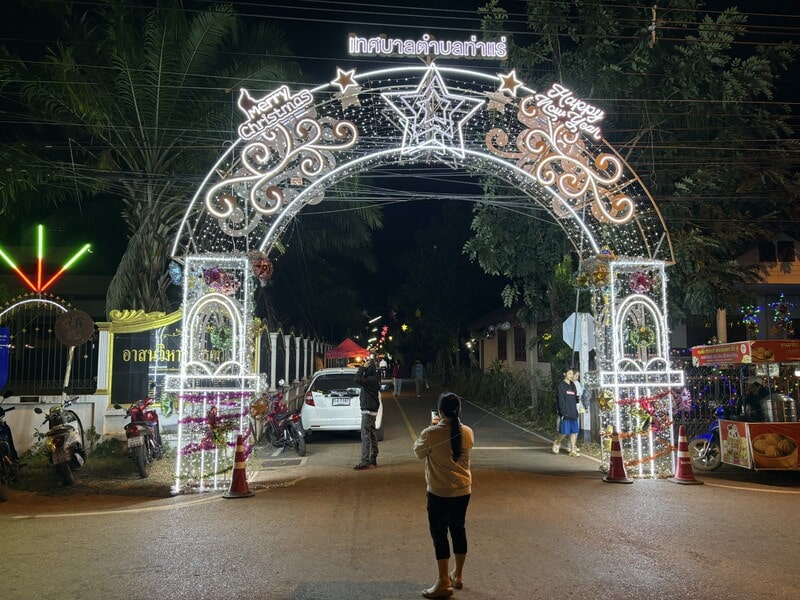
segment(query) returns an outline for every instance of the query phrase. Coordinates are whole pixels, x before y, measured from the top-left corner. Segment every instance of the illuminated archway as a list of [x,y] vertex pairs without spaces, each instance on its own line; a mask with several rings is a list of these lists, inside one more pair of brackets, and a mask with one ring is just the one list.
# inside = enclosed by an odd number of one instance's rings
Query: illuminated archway
[[171,253],[176,256],[213,252],[243,252],[270,248],[283,228],[306,205],[323,201],[325,189],[347,176],[381,165],[438,162],[457,168],[472,167],[495,174],[513,183],[529,200],[551,213],[583,258],[591,258],[607,247],[617,255],[673,262],[672,248],[663,219],[646,188],[621,157],[603,140],[600,127],[603,112],[558,84],[542,94],[523,86],[513,72],[495,75],[431,64],[427,66],[393,68],[358,75],[341,69],[330,84],[292,94],[286,86],[259,99],[242,89],[237,103],[247,119],[239,128],[239,138],[209,172],[187,211]]
[[[673,261],[672,245],[661,214],[645,186],[616,151],[602,137],[603,110],[558,84],[541,93],[526,87],[513,71],[495,74],[430,64],[383,69],[362,74],[339,69],[330,83],[293,93],[286,85],[259,98],[242,89],[237,102],[243,116],[236,141],[209,172],[187,210],[171,251],[177,259],[199,256],[239,256],[262,261],[291,220],[306,206],[324,201],[326,189],[350,176],[379,166],[436,163],[490,173],[513,185],[531,206],[546,210],[563,230],[586,266],[584,284],[593,293],[598,369],[588,383],[609,390],[613,400],[603,420],[624,435],[626,453],[637,458],[637,473],[655,475],[672,470],[672,434],[669,389],[683,384],[683,373],[669,368],[665,266]],[[215,293],[200,275],[186,270],[184,275],[185,303],[200,302],[204,293]],[[660,403],[657,426],[642,430],[640,409]],[[243,334],[250,316],[242,318]]]

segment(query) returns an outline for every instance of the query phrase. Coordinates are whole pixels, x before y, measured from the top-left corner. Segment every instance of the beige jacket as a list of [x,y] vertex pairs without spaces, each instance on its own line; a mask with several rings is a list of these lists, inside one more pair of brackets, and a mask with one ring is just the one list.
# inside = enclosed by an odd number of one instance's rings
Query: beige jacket
[[471,494],[470,452],[474,444],[474,435],[472,429],[462,423],[461,427],[463,452],[457,463],[452,460],[452,452],[450,440],[450,422],[446,419],[442,419],[439,424],[424,429],[420,434],[413,447],[414,452],[419,459],[425,460],[425,475],[428,492],[441,497],[456,497]]

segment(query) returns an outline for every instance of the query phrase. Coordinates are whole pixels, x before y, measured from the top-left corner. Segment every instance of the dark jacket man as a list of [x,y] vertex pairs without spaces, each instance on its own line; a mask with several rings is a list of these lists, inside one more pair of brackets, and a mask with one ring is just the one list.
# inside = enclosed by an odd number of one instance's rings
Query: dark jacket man
[[380,405],[379,395],[380,381],[374,361],[370,361],[356,371],[355,381],[362,389],[360,396],[360,406],[362,415],[361,424],[361,461],[353,468],[358,471],[377,467],[378,448],[376,426],[376,419]]
[[355,378],[355,382],[362,387],[363,392],[360,396],[360,406],[362,411],[367,411],[377,413],[380,407],[379,396],[380,382],[374,362],[372,361],[358,369]]

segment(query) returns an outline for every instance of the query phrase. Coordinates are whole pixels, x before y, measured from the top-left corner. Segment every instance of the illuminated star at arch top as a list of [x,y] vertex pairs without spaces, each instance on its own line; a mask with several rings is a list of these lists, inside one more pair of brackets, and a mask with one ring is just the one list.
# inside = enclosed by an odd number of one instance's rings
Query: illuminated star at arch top
[[486,101],[450,93],[435,63],[431,63],[416,89],[410,93],[406,91],[385,92],[380,94],[390,107],[399,114],[404,127],[401,154],[410,154],[427,151],[443,155],[449,153],[454,154],[460,158],[465,156],[463,127]]

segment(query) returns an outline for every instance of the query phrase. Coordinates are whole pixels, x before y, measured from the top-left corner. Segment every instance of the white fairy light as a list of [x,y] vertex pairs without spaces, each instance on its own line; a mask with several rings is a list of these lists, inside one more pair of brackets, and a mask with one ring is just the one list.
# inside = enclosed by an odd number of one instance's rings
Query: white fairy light
[[[257,99],[241,91],[240,105],[246,118],[236,139],[205,178],[184,215],[172,254],[197,259],[196,267],[186,268],[184,310],[196,305],[193,314],[213,313],[239,331],[250,322],[244,284],[251,278],[242,276],[242,288],[225,301],[201,298],[208,292],[199,282],[197,269],[213,265],[202,253],[242,255],[255,248],[268,253],[299,211],[324,199],[326,190],[345,178],[380,166],[437,161],[453,167],[474,167],[516,186],[523,201],[549,212],[585,262],[594,259],[607,248],[608,283],[601,277],[592,291],[598,349],[597,383],[629,403],[643,397],[661,398],[662,391],[683,385],[683,373],[671,367],[669,359],[665,265],[675,259],[661,213],[646,188],[620,155],[602,139],[600,124],[606,113],[558,83],[541,93],[524,85],[513,69],[503,73],[480,72],[430,63],[426,65],[391,67],[363,73],[337,68],[330,81],[312,89],[290,92],[286,85]],[[200,345],[195,345],[197,359],[181,384],[186,390],[213,384],[232,392],[257,386],[247,369],[251,363],[238,355],[208,365]],[[625,451],[640,464],[639,473],[653,473],[663,467],[641,462],[664,451],[664,433],[640,433]],[[647,419],[619,407],[607,417],[620,430]],[[652,289],[632,293],[628,285],[634,271],[643,270],[654,282]],[[236,333],[237,348],[247,348],[245,333]],[[220,259],[216,265],[243,274],[246,266],[224,266]],[[644,328],[644,337],[631,333],[632,323]],[[241,311],[242,318],[231,317],[230,310]],[[187,279],[197,286],[189,293]]]
[[13,303],[0,312],[0,319],[9,312],[12,312],[27,304],[45,305],[50,307],[50,308],[64,312],[68,312],[67,308],[56,302],[45,298],[31,298],[27,299],[19,300]]

